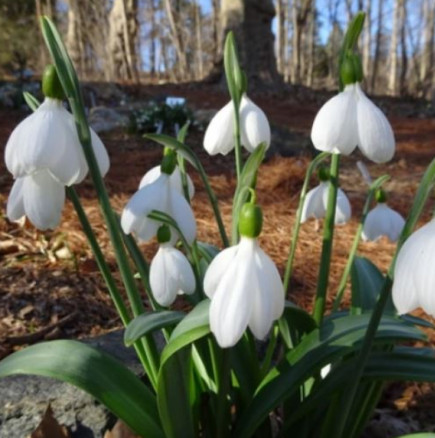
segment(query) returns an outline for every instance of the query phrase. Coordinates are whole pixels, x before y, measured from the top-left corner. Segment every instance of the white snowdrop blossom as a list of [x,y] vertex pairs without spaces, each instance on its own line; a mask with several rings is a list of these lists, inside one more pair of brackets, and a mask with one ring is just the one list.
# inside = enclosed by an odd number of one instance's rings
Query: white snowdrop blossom
[[383,163],[392,159],[395,151],[395,141],[393,132],[390,124],[383,113],[364,93],[358,82],[347,86],[344,90],[326,102],[319,111],[316,116],[312,127],[311,138],[316,149],[333,153],[340,153],[346,155],[351,154],[357,146],[366,157],[377,163]]
[[264,339],[272,326],[273,321],[277,319],[282,315],[284,308],[284,294],[283,285],[276,266],[267,254],[259,247],[257,239],[242,236],[239,244],[223,250],[214,259],[207,270],[204,280],[204,291],[211,300],[210,311],[210,327],[217,340],[218,344],[223,348],[231,347],[239,341],[248,325],[257,339]]
[[435,218],[433,220],[419,229],[408,238],[400,250],[396,261],[394,273],[394,281],[392,291],[393,302],[399,314],[404,314],[412,311],[419,307],[435,318],[435,271],[434,267],[435,259]]
[[364,241],[375,241],[383,236],[387,236],[391,242],[396,242],[400,235],[404,226],[405,222],[404,218],[397,212],[389,207],[383,202],[379,202],[375,208],[374,208],[368,213],[364,223],[362,237]]
[[[253,152],[258,145],[264,141],[269,148],[271,137],[271,132],[269,123],[266,116],[263,111],[244,94],[242,97],[239,110],[240,112],[240,129],[241,143],[249,152]],[[231,100],[214,116],[207,128],[204,139],[204,147],[210,155],[215,155],[219,153],[225,155],[234,149],[234,105]]]
[[195,290],[195,277],[191,266],[184,254],[169,243],[162,243],[158,251],[152,261],[150,267],[150,284],[153,295],[158,304],[165,307],[170,306],[175,300],[177,294],[192,294]]
[[[34,226],[41,230],[52,229],[59,224],[65,197],[65,191],[64,187],[79,183],[87,176],[88,169],[83,150],[76,130],[73,116],[62,106],[62,102],[56,99],[46,98],[37,110],[21,122],[14,130],[10,136],[5,149],[5,161],[8,169],[16,179],[9,197],[7,207],[7,216],[12,221],[18,220],[23,216],[27,216]],[[93,149],[102,175],[106,174],[110,165],[107,152],[103,144],[95,132],[91,130],[91,137]]]
[[[156,235],[158,229],[161,223],[147,217],[154,209],[165,213],[174,219],[188,243],[192,243],[196,235],[196,224],[192,209],[189,204],[179,190],[175,188],[170,179],[171,175],[162,172],[153,182],[143,185],[131,198],[124,209],[121,218],[121,225],[123,230],[126,234],[135,233],[140,240],[147,241]],[[179,237],[176,230],[171,229],[172,243],[174,243]]]
[[[311,217],[318,219],[325,217],[328,202],[329,184],[327,181],[323,181],[317,186],[309,191],[306,196],[302,210],[301,223],[305,222]],[[337,192],[337,198],[335,216],[335,224],[339,225],[347,223],[351,216],[351,205],[345,193],[339,188]]]
[[[177,165],[173,172],[169,177],[169,183],[171,187],[177,191],[182,195],[184,195],[181,173]],[[147,172],[143,177],[140,182],[139,188],[142,188],[147,185],[155,181],[161,174],[161,165],[154,167]],[[187,185],[189,194],[189,198],[192,199],[195,191],[193,183],[189,175],[186,173]]]

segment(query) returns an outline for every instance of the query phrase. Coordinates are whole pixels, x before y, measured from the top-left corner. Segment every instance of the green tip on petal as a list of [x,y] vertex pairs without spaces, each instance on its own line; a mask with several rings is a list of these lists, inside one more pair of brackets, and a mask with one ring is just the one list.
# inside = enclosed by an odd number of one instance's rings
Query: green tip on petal
[[61,100],[65,99],[65,95],[60,81],[55,67],[55,66],[50,64],[45,67],[42,78],[42,90],[45,97],[50,98]]
[[387,196],[385,192],[385,191],[380,188],[376,190],[375,197],[377,203],[385,203],[387,200]]
[[242,207],[239,214],[239,231],[241,236],[252,238],[255,238],[259,236],[262,230],[263,218],[261,207],[259,205],[251,203],[245,203]]
[[170,241],[171,237],[171,233],[170,229],[167,225],[164,225],[160,226],[157,232],[157,239],[160,245],[161,244],[166,243]]
[[165,148],[164,151],[164,155],[161,164],[161,172],[170,175],[173,173],[177,164],[177,157],[176,153],[173,149],[169,148]]

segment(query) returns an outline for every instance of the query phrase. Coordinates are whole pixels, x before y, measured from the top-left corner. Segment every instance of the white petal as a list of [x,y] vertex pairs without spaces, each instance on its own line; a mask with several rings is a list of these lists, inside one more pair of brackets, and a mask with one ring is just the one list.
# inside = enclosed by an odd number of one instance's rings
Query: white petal
[[356,114],[356,98],[354,86],[347,86],[344,91],[333,97],[324,104],[317,114],[313,123],[311,134],[311,139],[316,149],[324,151],[349,155],[356,147],[358,143],[358,134]]
[[65,201],[65,190],[63,185],[54,179],[52,177],[48,171],[41,171],[25,178],[22,190],[23,196],[24,208],[26,215],[32,224],[37,228],[43,230],[56,228],[60,221],[62,209]]
[[325,190],[327,197],[328,189],[328,183],[322,182],[322,183],[309,191],[306,195],[303,207],[302,209],[301,222],[302,223],[306,222],[306,220],[313,217],[318,219],[324,217],[326,211],[323,200]]
[[271,134],[270,126],[267,118],[263,111],[247,97],[243,96],[241,101],[240,110],[241,143],[248,151],[252,152],[260,143],[265,142],[268,148],[270,146]]
[[433,263],[435,255],[435,221],[434,219],[410,236],[400,250],[395,266],[392,294],[394,304],[400,315],[412,311],[421,305],[424,310],[433,315],[434,307],[435,271],[433,268]]
[[156,180],[161,174],[160,165],[159,165],[152,168],[148,171],[145,174],[142,178],[139,185],[139,189],[140,189],[149,184],[150,184]]
[[[168,213],[176,222],[180,230],[184,236],[188,243],[192,243],[196,237],[196,224],[194,215],[191,207],[184,197],[179,192],[174,190],[170,190],[169,197],[169,206]],[[175,233],[175,229],[171,231]]]
[[282,281],[277,268],[275,264],[269,256],[258,246],[257,247],[255,253],[256,270],[261,273],[259,282],[262,293],[268,297],[272,304],[272,311],[271,316],[273,321],[280,318],[284,310],[285,300],[285,293]]
[[349,201],[347,197],[343,191],[338,187],[337,196],[335,216],[335,225],[339,225],[347,223],[351,217],[351,206]]
[[382,236],[386,236],[393,242],[397,241],[403,228],[405,221],[401,215],[387,206],[385,203],[380,203],[368,213],[364,224],[363,235],[362,233],[363,240],[376,241]]
[[156,255],[152,261],[150,267],[150,284],[155,300],[162,306],[170,306],[174,301],[177,294],[181,292],[190,294],[194,292],[195,288],[195,278],[191,267],[185,256],[178,250],[167,245],[161,245]]
[[8,200],[7,205],[7,216],[10,221],[16,221],[25,215],[24,205],[23,192],[24,181],[26,177],[22,177],[16,179],[11,190]]
[[227,271],[233,262],[237,253],[238,249],[238,245],[233,246],[223,250],[213,259],[206,272],[204,279],[204,292],[209,298],[213,297],[219,284],[223,276]]
[[106,175],[110,167],[110,162],[108,154],[106,149],[103,143],[100,138],[93,129],[90,129],[91,135],[92,146],[94,151],[100,172],[103,177]]
[[255,285],[255,279],[252,275],[252,269],[254,269],[253,250],[252,245],[244,238],[239,244],[238,254],[236,259],[222,278],[214,295],[210,307],[210,326],[211,330],[214,334],[219,345],[223,348],[234,346],[240,339],[245,331],[249,321],[252,307],[252,301],[250,294]]
[[230,101],[214,116],[207,128],[204,139],[204,147],[210,155],[214,155],[218,153],[225,155],[229,153],[234,147],[234,109],[233,102]]
[[392,159],[395,151],[395,141],[393,132],[390,124],[381,110],[369,99],[365,95],[361,90],[359,90],[357,104],[358,145],[364,155],[371,160],[377,163],[383,163]]
[[148,218],[147,215],[153,210],[168,212],[168,175],[161,175],[158,179],[151,184],[145,186],[135,193],[129,201],[123,211],[121,218],[121,225],[123,230],[127,235],[135,231],[139,238],[145,241],[149,240],[155,235],[159,225],[158,223]]

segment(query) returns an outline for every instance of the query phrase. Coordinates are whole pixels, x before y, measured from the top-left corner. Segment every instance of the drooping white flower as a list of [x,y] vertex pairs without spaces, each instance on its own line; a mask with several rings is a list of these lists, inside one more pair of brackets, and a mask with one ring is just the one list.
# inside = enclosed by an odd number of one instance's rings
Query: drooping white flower
[[[311,217],[318,219],[325,217],[328,202],[329,184],[327,181],[322,181],[319,185],[309,191],[306,195],[304,204],[302,210],[301,223],[305,222]],[[339,188],[337,192],[337,198],[335,216],[335,224],[339,225],[347,223],[351,216],[351,205],[345,193]]]
[[392,291],[393,302],[399,314],[404,314],[412,311],[419,307],[435,318],[435,271],[434,267],[435,261],[435,219],[432,219],[430,222],[419,229],[408,238],[400,250],[396,262],[394,272],[394,281]]
[[41,230],[52,229],[56,228],[59,224],[65,199],[65,189],[63,184],[54,179],[50,172],[46,170],[41,170],[30,175],[19,177],[15,181],[8,199],[7,208],[7,216],[9,220],[16,221],[26,216],[35,227]]
[[171,305],[178,294],[192,294],[195,290],[195,279],[192,268],[190,264],[183,253],[168,243],[161,244],[157,253],[153,259],[150,266],[150,283],[152,292],[155,299],[160,305],[166,307]]
[[316,116],[312,127],[311,138],[316,149],[333,153],[348,155],[358,146],[365,156],[376,163],[383,163],[389,161],[393,157],[395,149],[395,141],[393,132],[390,124],[382,112],[364,93],[358,82],[347,86],[344,90],[326,102],[319,111]]
[[220,346],[224,348],[234,346],[242,336],[248,325],[257,339],[264,339],[272,326],[273,321],[280,317],[284,308],[284,294],[283,285],[276,266],[266,253],[259,247],[257,239],[242,236],[239,244],[226,249],[217,255],[208,268],[204,280],[204,291],[211,300],[210,313],[210,327]]
[[[240,133],[242,145],[251,153],[260,143],[265,142],[269,148],[271,137],[270,125],[264,112],[245,95],[243,94],[240,105]],[[220,154],[227,155],[234,147],[234,106],[231,100],[214,116],[207,128],[204,139],[204,147],[210,155]]]
[[404,226],[405,222],[404,218],[397,212],[389,207],[383,202],[379,202],[376,207],[369,212],[365,220],[362,236],[363,240],[368,241],[375,241],[383,236],[387,236],[392,243],[397,241]]
[[[152,182],[145,185],[136,192],[129,201],[123,211],[121,218],[121,224],[123,231],[127,234],[134,232],[141,240],[146,241],[155,236],[161,223],[149,218],[148,215],[151,211],[156,210],[163,212],[172,217],[175,221],[188,242],[192,243],[196,235],[196,225],[193,213],[189,204],[179,190],[174,188],[170,181],[170,175],[166,173],[162,173]],[[171,229],[172,236],[177,240],[178,234],[176,231]]]
[[[153,182],[158,179],[161,174],[161,165],[154,167],[147,172],[143,177],[140,182],[139,189]],[[173,189],[177,190],[180,194],[184,196],[181,173],[177,165],[169,178],[169,183]],[[188,190],[190,199],[192,199],[194,195],[195,191],[193,183],[189,175],[186,172]]]
[[[48,171],[54,178],[64,185],[69,186],[80,182],[87,176],[88,168],[75,126],[73,117],[63,106],[61,100],[46,98],[39,108],[19,124],[12,133],[7,143],[5,151],[5,160],[7,168],[16,179],[44,170]],[[91,137],[93,149],[102,175],[106,174],[109,168],[109,159],[105,147],[95,132],[91,130]]]

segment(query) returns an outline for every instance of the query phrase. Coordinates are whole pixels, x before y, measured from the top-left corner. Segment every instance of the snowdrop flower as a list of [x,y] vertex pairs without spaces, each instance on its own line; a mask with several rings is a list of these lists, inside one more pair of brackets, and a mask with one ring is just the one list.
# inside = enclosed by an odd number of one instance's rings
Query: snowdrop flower
[[[63,93],[54,66],[48,66],[44,72],[43,83],[43,90],[46,97],[43,103],[29,116],[16,127],[8,139],[5,150],[5,161],[8,169],[16,179],[9,198],[7,208],[7,215],[10,220],[17,220],[25,215],[38,228],[43,230],[56,227],[59,223],[65,197],[64,187],[79,183],[86,177],[88,169],[83,150],[78,137],[73,116],[62,105],[61,97]],[[109,159],[105,147],[95,132],[91,130],[92,146],[102,175],[106,174],[109,168]]]
[[[302,210],[301,223],[305,222],[312,217],[318,219],[325,217],[328,202],[329,184],[327,181],[322,181],[318,186],[312,189],[307,193]],[[351,205],[345,193],[338,187],[335,215],[335,224],[339,225],[347,223],[351,216]]]
[[[240,103],[240,127],[241,143],[249,152],[253,152],[258,145],[264,141],[269,148],[271,137],[270,125],[264,112],[244,94]],[[204,139],[204,147],[210,155],[215,155],[219,153],[226,156],[234,147],[234,105],[231,100],[214,116],[207,128]]]
[[204,291],[211,300],[210,311],[210,327],[217,340],[218,344],[223,348],[231,347],[239,341],[248,325],[256,338],[264,340],[274,321],[282,315],[284,308],[284,294],[283,285],[276,266],[266,253],[260,248],[256,238],[261,230],[261,211],[258,206],[251,204],[244,204],[239,219],[239,226],[241,237],[239,244],[223,250],[214,259],[207,270],[204,280]]
[[[184,196],[181,173],[177,165],[169,178],[169,183],[173,189],[177,191]],[[143,177],[140,182],[139,189],[157,180],[161,173],[161,165],[154,167],[147,172]],[[189,194],[189,198],[192,199],[195,191],[193,183],[189,175],[186,173],[188,190]]]
[[[184,197],[171,181],[171,176],[175,170],[176,164],[176,158],[174,152],[167,151],[162,162],[160,175],[150,183],[142,186],[133,196],[129,201],[123,211],[121,218],[121,224],[123,231],[127,234],[134,232],[142,241],[147,241],[156,235],[158,229],[161,223],[147,217],[154,209],[165,213],[174,219],[188,243],[192,243],[196,235],[196,224],[192,209]],[[175,243],[179,236],[176,230],[171,229],[172,243]]]
[[153,259],[150,266],[150,284],[153,295],[158,304],[165,307],[170,306],[175,300],[177,294],[192,294],[195,290],[195,277],[191,266],[184,254],[180,251],[172,246],[170,242],[170,230],[166,225],[159,228],[157,235],[160,245],[157,253]]
[[362,237],[364,241],[375,241],[383,236],[387,236],[391,242],[396,242],[400,235],[404,226],[405,222],[404,218],[398,213],[386,205],[386,202],[379,202],[375,208],[374,208],[368,213],[364,223]]
[[392,291],[393,302],[399,314],[404,314],[412,311],[419,307],[435,318],[435,272],[434,268],[435,254],[435,219],[432,219],[429,223],[425,225],[408,238],[399,252],[395,266],[394,275],[394,281]]
[[368,99],[362,90],[359,83],[353,83],[345,86],[344,90],[326,102],[316,115],[311,132],[311,139],[316,149],[333,153],[348,155],[358,146],[365,156],[376,163],[383,163],[392,159],[395,149],[395,140],[391,126],[382,111]]
[[7,208],[7,216],[10,221],[19,221],[23,216],[27,216],[31,223],[40,230],[53,229],[57,227],[60,221],[62,211],[65,199],[65,190],[64,185],[55,179],[48,170],[40,170],[30,175],[17,178],[15,181],[8,199]]

